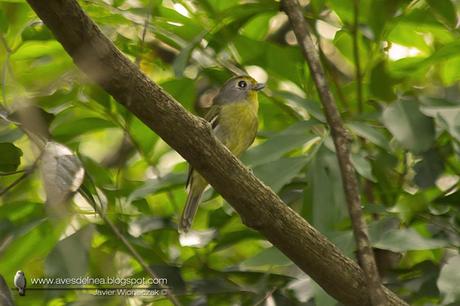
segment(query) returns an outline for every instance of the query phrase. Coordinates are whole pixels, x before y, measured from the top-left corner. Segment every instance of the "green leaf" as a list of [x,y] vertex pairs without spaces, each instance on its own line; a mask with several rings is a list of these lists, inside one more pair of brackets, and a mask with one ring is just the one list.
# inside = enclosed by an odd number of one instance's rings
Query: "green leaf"
[[52,129],[51,133],[57,140],[65,142],[79,136],[83,136],[86,132],[91,132],[102,129],[111,128],[116,127],[113,123],[104,119],[95,117],[81,118],[76,117],[75,120],[63,121],[58,124],[52,125]]
[[345,200],[341,176],[336,155],[324,146],[321,146],[316,154],[312,163],[308,170],[308,184],[304,194],[304,211],[310,213],[306,216],[311,222],[311,223],[323,233],[327,235],[337,231],[339,225],[348,214],[346,209]]
[[[425,74],[434,66],[432,65],[440,64],[441,79],[447,83],[452,82],[452,79],[456,78],[458,73],[455,69],[455,65],[458,61],[458,51],[460,47],[460,42],[451,38],[443,38],[446,42],[439,48],[434,51],[430,56],[426,57],[420,56],[403,58],[395,62],[390,62],[388,66],[390,74],[397,78],[416,79],[423,83],[425,80]],[[431,49],[423,52],[427,54],[431,53]],[[447,65],[452,64],[452,67]]]
[[16,125],[11,124],[7,127],[3,127],[0,131],[0,143],[7,142],[14,142],[19,139],[24,135],[22,130],[17,127]]
[[392,78],[387,69],[386,61],[380,61],[371,69],[369,88],[371,94],[375,97],[384,101],[390,101],[395,100],[396,96],[393,89],[393,85],[397,82]]
[[458,141],[460,141],[460,106],[454,105],[450,105],[446,102],[444,105],[434,106],[422,106],[421,111],[426,115],[435,118],[439,126],[446,131],[453,137]]
[[173,223],[172,223],[170,219],[157,217],[143,216],[130,222],[128,232],[134,237],[138,237],[144,234],[161,229],[175,229],[178,227]]
[[416,28],[414,24],[405,22],[400,22],[395,25],[391,30],[388,35],[387,39],[392,42],[403,46],[410,47],[414,47],[426,54],[429,54],[431,50],[427,44],[424,38],[424,33],[414,31]]
[[185,173],[170,173],[160,179],[156,178],[156,179],[147,180],[142,186],[131,193],[129,197],[128,202],[134,201],[138,199],[143,199],[148,195],[157,193],[179,186],[183,185],[186,179]]
[[258,145],[251,149],[242,156],[242,161],[252,167],[271,162],[277,160],[285,154],[297,148],[302,148],[307,143],[317,137],[317,136],[312,133],[311,128],[317,123],[313,121],[301,121],[274,135],[262,144]]
[[460,66],[460,57],[454,57],[447,59],[443,62],[440,65],[440,76],[445,86],[450,86],[452,85],[459,80],[460,80],[460,69],[457,68]]
[[8,21],[3,10],[0,9],[0,33],[6,33],[8,29],[9,26]]
[[[376,41],[380,40],[386,25],[388,24],[391,19],[395,14],[400,6],[401,2],[404,2],[404,0],[395,0],[391,1],[383,0],[372,0],[371,3],[370,8],[367,14],[368,18],[367,22],[373,31],[374,37]],[[374,12],[379,12],[377,14]]]
[[63,52],[63,49],[60,43],[54,40],[50,41],[28,41],[23,43],[20,48],[11,55],[11,60],[20,60],[33,59],[45,56],[49,56],[54,54]]
[[88,268],[88,253],[90,248],[94,230],[94,226],[86,226],[73,234],[59,241],[47,257],[45,261],[45,271],[47,276],[52,277],[60,277],[64,278],[69,277],[84,277]]
[[456,40],[450,42],[445,44],[434,52],[427,60],[427,64],[431,64],[458,56],[458,51],[460,47],[460,41]]
[[129,125],[128,127],[129,133],[137,149],[141,150],[141,152],[145,157],[149,157],[152,150],[159,137],[147,126],[140,120],[136,117],[132,116],[130,119]]
[[436,15],[438,15],[442,21],[448,25],[451,29],[455,28],[457,24],[457,11],[453,3],[449,0],[427,0],[427,2]]
[[420,192],[413,195],[407,193],[403,193],[399,198],[395,206],[391,208],[390,212],[398,213],[401,220],[405,222],[411,221],[414,216],[419,213],[424,212],[428,209],[431,197],[428,193]]
[[230,0],[226,1],[216,0],[205,0],[217,11],[222,11],[234,6],[238,4],[238,0]]
[[326,122],[326,120],[320,106],[319,102],[309,100],[301,97],[293,93],[285,91],[275,91],[275,97],[278,97],[284,100],[286,100],[287,104],[291,104],[296,107],[300,107],[306,110],[308,114],[321,122]]
[[416,79],[423,79],[430,67],[427,63],[427,59],[425,57],[418,56],[414,57],[409,57],[403,58],[394,62],[388,62],[388,70],[391,75],[395,78]]
[[21,36],[23,41],[33,41],[31,40],[40,41],[45,41],[52,40],[53,36],[51,32],[44,24],[38,23],[34,23],[29,25],[22,31]]
[[427,238],[422,236],[414,230],[409,228],[410,229],[395,229],[387,231],[379,240],[373,242],[373,246],[381,249],[390,250],[394,252],[403,252],[411,250],[425,250],[441,248],[448,246],[449,242],[446,240]]
[[256,16],[252,18],[240,29],[240,33],[245,36],[255,40],[263,40],[268,32],[270,19],[275,15],[274,11],[269,13],[261,14]]
[[20,164],[20,159],[22,155],[22,151],[14,145],[10,143],[0,143],[0,171],[3,172],[12,172],[16,170]]
[[28,222],[19,226],[18,226],[10,243],[6,247],[0,256],[2,263],[2,273],[14,275],[18,269],[28,270],[28,267],[36,267],[37,261],[42,259],[53,247],[58,240],[63,228],[62,224],[51,224],[43,219],[38,220],[24,220]]
[[430,148],[434,141],[435,132],[433,120],[422,113],[419,109],[418,103],[414,101],[406,101],[400,100],[385,108],[383,112],[382,119],[383,123],[386,127],[400,144],[403,147],[416,153],[424,152]]
[[[304,60],[301,53],[299,49],[289,46],[281,46],[273,44],[267,44],[265,47],[266,60],[266,64],[264,65],[264,69],[268,70],[269,73],[279,77],[287,79],[297,83],[301,83],[300,74]],[[253,49],[250,49],[249,52],[254,52]]]
[[[5,218],[15,223],[29,222],[32,220],[40,220],[44,212],[42,203],[35,202],[21,201],[11,202],[5,203],[0,206],[0,215]],[[13,232],[17,229],[13,227],[8,229],[8,232]]]
[[179,55],[176,56],[173,63],[173,67],[176,78],[179,78],[183,76],[184,71],[186,68],[188,64],[191,55],[193,51],[202,40],[207,32],[203,31],[200,35],[197,36],[180,51]]
[[257,240],[263,239],[260,234],[254,231],[249,231],[246,229],[243,230],[227,232],[226,232],[219,236],[217,240],[217,244],[215,246],[213,250],[218,251],[226,248],[231,247],[244,240],[254,240],[259,239]]
[[113,2],[113,6],[115,7],[119,7],[120,6],[126,2],[126,0],[114,0]]
[[[293,116],[297,110],[291,103],[277,99],[279,102],[274,102],[272,98],[264,95],[259,95],[259,112],[258,116],[259,120],[259,137],[271,136],[272,132],[264,133],[264,131],[271,131],[276,132],[281,131],[287,127],[293,124],[299,120],[298,116]],[[305,116],[299,116],[302,120]]]
[[326,1],[331,8],[340,18],[343,23],[351,23],[353,20],[353,3],[350,1],[332,0],[328,0],[330,1]]
[[88,95],[96,102],[100,104],[105,108],[108,109],[110,108],[110,104],[111,98],[109,94],[104,90],[100,87],[96,85],[89,85],[84,89],[87,89]]
[[85,170],[91,175],[91,178],[98,187],[107,188],[114,188],[114,184],[112,176],[109,169],[99,162],[97,162],[89,157],[84,155],[79,154]]
[[370,162],[361,154],[352,154],[351,156],[351,160],[353,165],[358,173],[359,174],[364,177],[373,182],[377,182],[377,181],[372,172],[372,168]]
[[194,81],[190,79],[186,78],[180,78],[178,79],[172,79],[167,81],[160,84],[162,88],[166,90],[170,94],[180,103],[189,110],[193,110],[195,100],[197,94]]
[[346,124],[347,128],[348,128],[354,133],[364,138],[385,150],[390,151],[389,141],[388,141],[383,133],[377,128],[363,122],[355,121]]
[[254,268],[259,268],[265,266],[276,266],[291,265],[292,263],[290,259],[288,258],[275,247],[272,247],[265,249],[253,257],[248,259],[244,261],[240,264],[241,269],[246,270],[250,270]]
[[151,20],[153,27],[157,27],[164,30],[170,35],[176,35],[182,39],[186,41],[191,41],[203,32],[203,27],[198,23],[194,20],[182,15],[175,10],[161,6],[159,9],[159,17],[158,15]]
[[217,301],[213,303],[211,302],[213,296],[217,296],[220,294],[224,294],[228,295],[230,293],[234,292],[239,293],[243,290],[232,282],[223,278],[214,278],[210,279],[202,279],[191,282],[189,284],[193,289],[193,291],[201,295],[208,295],[207,301],[212,305],[216,305]]
[[270,163],[258,166],[253,169],[255,175],[276,192],[280,191],[282,187],[288,183],[300,172],[305,165],[310,161],[311,157],[294,157],[292,158],[281,158],[277,160]]
[[442,159],[439,155],[435,150],[430,150],[422,154],[422,160],[418,161],[414,166],[415,175],[414,180],[415,184],[421,188],[426,188],[434,186],[438,177],[441,175],[444,169],[444,164]]
[[[354,65],[355,59],[354,60],[353,38],[350,32],[343,30],[339,30],[335,35],[334,40],[334,44],[340,52],[349,62],[349,63]],[[363,39],[358,39],[359,43],[360,61],[361,67],[366,67],[368,60],[368,51],[365,46]]]
[[233,41],[235,47],[238,52],[238,54],[241,59],[241,64],[258,64],[261,66],[265,66],[266,61],[263,60],[264,56],[266,56],[268,46],[268,43],[251,39],[245,36],[239,35]]
[[446,196],[444,196],[437,198],[434,202],[435,204],[450,205],[455,205],[460,206],[460,191],[456,191],[456,192],[450,194]]

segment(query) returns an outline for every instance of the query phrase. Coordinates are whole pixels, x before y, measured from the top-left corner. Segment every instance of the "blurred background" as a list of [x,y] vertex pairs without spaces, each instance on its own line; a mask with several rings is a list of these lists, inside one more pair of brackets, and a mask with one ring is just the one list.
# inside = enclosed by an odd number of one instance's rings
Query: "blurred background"
[[[190,235],[179,238],[176,225],[185,201],[186,161],[154,133],[79,71],[65,51],[24,0],[0,0],[0,64],[1,68],[0,131],[0,272],[10,288],[16,271],[22,269],[27,277],[149,277],[110,226],[92,207],[95,202],[157,275],[165,279],[184,305],[338,305],[336,301],[258,233],[245,227],[233,209],[211,189],[207,191]],[[460,195],[459,186],[460,164],[460,47],[458,19],[459,1],[406,0],[302,0],[303,13],[312,30],[330,86],[352,140],[352,160],[359,178],[362,201],[383,282],[412,305],[460,305]],[[189,111],[204,116],[218,88],[234,73],[246,73],[268,86],[260,96],[258,139],[241,159],[290,206],[335,243],[347,255],[355,258],[355,247],[334,148],[326,127],[316,90],[289,23],[278,1],[264,0],[86,0],[78,3],[120,50]],[[151,305],[172,305],[166,297],[100,297],[78,290],[28,291],[24,298],[13,292],[16,305]],[[85,196],[74,192],[81,183],[85,172]],[[44,147],[44,139],[52,140]]]

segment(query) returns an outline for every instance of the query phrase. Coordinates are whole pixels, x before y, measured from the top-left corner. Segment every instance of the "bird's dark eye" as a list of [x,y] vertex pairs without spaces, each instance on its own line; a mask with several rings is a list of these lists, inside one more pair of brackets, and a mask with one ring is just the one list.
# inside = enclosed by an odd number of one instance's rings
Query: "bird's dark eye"
[[247,87],[247,83],[246,82],[242,80],[243,81],[239,81],[238,83],[238,87],[240,88],[244,88]]

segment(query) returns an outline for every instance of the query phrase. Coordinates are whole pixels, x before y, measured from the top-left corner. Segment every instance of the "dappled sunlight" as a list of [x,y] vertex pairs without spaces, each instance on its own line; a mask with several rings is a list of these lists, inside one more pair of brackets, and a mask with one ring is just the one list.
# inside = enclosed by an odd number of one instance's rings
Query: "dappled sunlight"
[[[299,0],[300,8],[292,7],[292,1],[240,0],[26,0],[0,1],[0,277],[0,305],[265,305],[367,305],[370,285],[368,271],[357,246],[365,235],[355,235],[360,213],[376,263],[389,305],[455,305],[460,303],[460,208],[460,83],[459,0],[392,1]],[[166,279],[165,287],[154,284],[124,286],[109,284],[44,286],[27,282],[26,295],[20,297],[12,280],[20,269],[29,282],[33,278],[69,279],[80,278]],[[246,169],[238,166],[211,135],[236,154]],[[131,294],[121,294],[117,289],[129,289]],[[241,79],[231,79],[236,75],[249,75]]]

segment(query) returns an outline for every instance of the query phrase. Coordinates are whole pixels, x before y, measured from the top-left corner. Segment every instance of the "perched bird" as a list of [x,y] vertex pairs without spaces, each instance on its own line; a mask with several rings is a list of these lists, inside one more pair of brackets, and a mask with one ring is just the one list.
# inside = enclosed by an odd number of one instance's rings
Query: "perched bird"
[[20,296],[24,296],[25,295],[26,283],[26,279],[23,271],[20,270],[16,272],[14,279],[14,284],[15,286],[18,290]]
[[[234,155],[239,156],[251,145],[256,136],[258,125],[258,104],[257,91],[264,89],[264,84],[258,83],[252,78],[248,76],[238,76],[230,79],[224,84],[216,96],[213,101],[213,105],[205,117],[210,123],[215,135]],[[179,231],[184,233],[188,232],[190,228],[202,196],[208,184],[204,178],[190,166],[186,187],[188,191],[188,195],[179,225]]]

